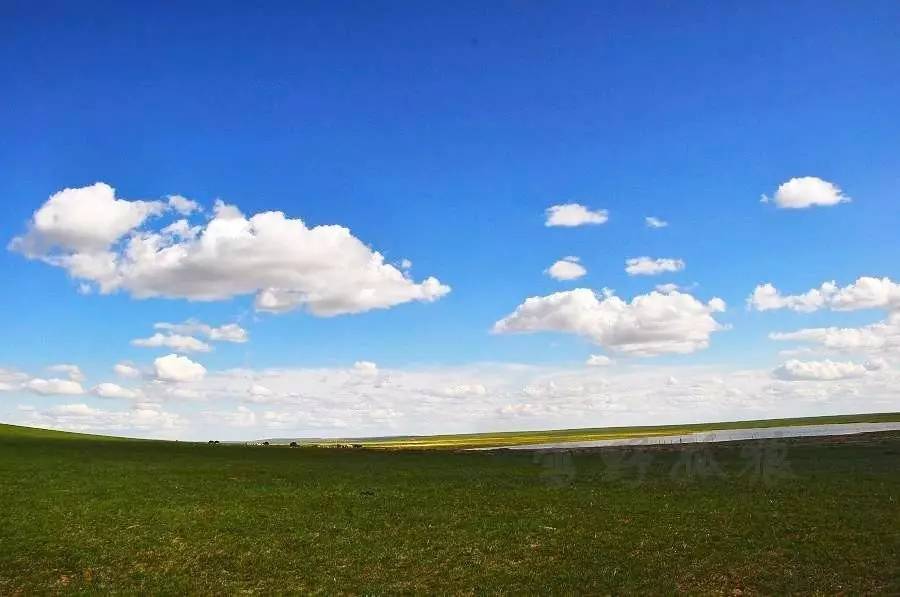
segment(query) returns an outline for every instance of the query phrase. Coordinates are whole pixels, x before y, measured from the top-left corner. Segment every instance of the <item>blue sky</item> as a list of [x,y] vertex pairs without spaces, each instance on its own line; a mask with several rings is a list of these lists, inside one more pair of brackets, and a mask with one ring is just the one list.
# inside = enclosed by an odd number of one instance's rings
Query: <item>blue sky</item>
[[[217,343],[211,352],[186,356],[206,366],[209,378],[239,369],[250,379],[271,368],[301,372],[282,391],[311,371],[344,372],[358,361],[371,361],[385,377],[438,370],[441,382],[481,387],[467,405],[485,416],[450,424],[448,429],[555,426],[566,404],[516,391],[520,382],[492,371],[493,387],[473,379],[471,367],[520,365],[572,376],[592,353],[608,355],[617,362],[590,377],[605,381],[638,368],[670,379],[678,368],[761,371],[773,386],[828,395],[817,402],[772,402],[756,408],[763,414],[895,408],[900,400],[886,388],[874,404],[841,403],[832,393],[848,396],[896,371],[892,340],[877,350],[817,346],[805,361],[857,364],[879,359],[879,369],[832,379],[783,379],[784,343],[769,339],[770,332],[837,326],[852,329],[891,318],[893,298],[857,306],[751,309],[745,303],[758,285],[770,282],[785,295],[801,294],[831,280],[846,288],[862,277],[898,281],[900,152],[900,47],[897,3],[755,3],[737,8],[709,3],[453,3],[269,3],[265,9],[196,3],[162,9],[130,3],[10,3],[0,8],[2,110],[0,114],[0,237],[5,245],[27,233],[32,215],[60,190],[107,182],[120,200],[164,201],[176,193],[204,206],[190,224],[205,226],[218,198],[247,215],[278,210],[311,226],[338,224],[394,265],[409,258],[412,284],[433,276],[453,289],[433,302],[412,300],[353,314],[319,318],[302,307],[280,315],[257,311],[252,292],[210,302],[137,297],[127,288],[84,294],[66,270],[12,249],[0,252],[6,291],[0,299],[0,365],[13,380],[0,396],[0,418],[70,427],[95,425],[88,409],[73,422],[50,411],[75,403],[101,413],[154,409],[182,416],[187,423],[164,433],[188,437],[216,430],[218,412],[250,412],[234,437],[268,430],[263,414],[300,412],[292,400],[245,403],[245,386],[220,400],[195,387],[197,400],[153,399],[155,350],[131,346],[132,339],[152,336],[154,323],[194,319],[216,326],[236,322],[250,334],[248,343]],[[705,347],[638,358],[586,334],[567,330],[492,335],[491,328],[530,297],[574,290],[611,288],[626,302],[668,282],[703,304],[718,296],[728,307],[713,317],[721,326]],[[352,411],[390,408],[399,422],[346,418],[341,432],[437,430],[442,406],[423,410],[420,394],[407,388],[376,399],[362,390]],[[698,420],[751,413],[709,401],[692,409],[593,407],[569,415],[588,424],[650,420],[681,415]],[[838,187],[852,201],[797,209],[778,207],[778,187],[799,177],[814,177]],[[29,379],[51,379],[46,366],[76,363],[84,373],[83,394],[34,393],[26,388]],[[574,203],[609,213],[607,223],[570,227],[545,226],[547,207]],[[653,276],[628,276],[624,260],[640,257],[682,259],[685,269]],[[544,272],[564,256],[577,256],[588,273],[577,280],[557,281]],[[101,382],[140,390],[141,398],[117,403],[91,392]],[[279,430],[338,433],[325,423],[294,417]],[[147,369],[138,380],[114,380],[110,368],[122,360]],[[142,222],[117,240],[179,219],[171,212]],[[503,408],[527,405],[534,415],[527,419],[503,420]],[[150,436],[164,431],[121,424],[123,430]],[[316,405],[339,419],[324,390]],[[663,229],[645,226],[647,215],[669,222]]]

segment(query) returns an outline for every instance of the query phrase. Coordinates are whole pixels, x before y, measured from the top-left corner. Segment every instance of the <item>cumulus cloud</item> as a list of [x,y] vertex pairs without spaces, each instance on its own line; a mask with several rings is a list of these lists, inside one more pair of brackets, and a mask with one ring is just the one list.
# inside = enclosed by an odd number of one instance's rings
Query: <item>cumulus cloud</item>
[[779,341],[793,341],[817,344],[824,348],[841,351],[856,352],[881,351],[891,353],[900,351],[900,313],[893,313],[888,319],[876,323],[854,328],[850,327],[835,327],[806,328],[791,332],[774,332],[769,335],[771,339]]
[[608,211],[602,209],[592,210],[578,203],[570,203],[568,204],[555,205],[547,208],[545,226],[550,227],[574,227],[589,224],[602,224],[608,221]]
[[669,225],[668,222],[661,219],[657,217],[651,216],[645,217],[645,225],[650,228],[657,229],[666,227]]
[[92,393],[98,397],[120,399],[135,399],[139,398],[143,395],[140,391],[126,388],[114,383],[106,382],[97,385],[92,389]]
[[243,343],[248,341],[249,337],[248,332],[238,324],[233,323],[220,326],[212,326],[196,320],[189,320],[183,323],[168,323],[164,322],[156,323],[154,328],[164,330],[177,334],[192,335],[196,334],[202,335],[212,341],[220,342]]
[[643,255],[642,257],[627,259],[625,271],[631,276],[642,275],[656,275],[667,272],[675,272],[683,270],[686,265],[682,259],[662,258],[654,259]]
[[78,366],[73,364],[59,364],[48,367],[48,370],[53,372],[65,374],[71,381],[81,382],[85,380],[85,376]]
[[770,283],[758,285],[747,301],[749,307],[760,311],[786,309],[802,312],[810,312],[825,308],[837,311],[848,311],[875,308],[891,310],[900,309],[900,284],[894,282],[887,277],[879,278],[864,276],[846,286],[840,287],[833,281],[825,282],[818,288],[811,289],[804,293],[795,295],[784,295]]
[[124,378],[137,378],[141,376],[141,371],[132,365],[132,364],[124,362],[116,364],[113,368],[114,372],[118,375]]
[[24,388],[38,394],[45,395],[79,395],[85,393],[82,386],[79,382],[69,379],[63,379],[53,378],[49,379],[39,378],[33,378],[24,383]]
[[212,349],[208,344],[198,339],[191,336],[185,336],[178,334],[168,334],[156,333],[150,337],[131,340],[131,344],[136,347],[153,348],[168,348],[177,352],[187,353],[190,352],[208,352]]
[[831,206],[846,202],[851,202],[851,198],[845,195],[837,185],[817,177],[807,176],[793,178],[779,186],[773,199],[763,194],[761,201],[765,203],[774,202],[778,208],[801,209],[816,206]]
[[655,292],[634,297],[630,303],[610,293],[600,300],[594,291],[586,288],[528,298],[511,314],[495,323],[493,331],[499,333],[534,332],[545,331],[571,333],[589,338],[597,344],[621,353],[637,356],[652,356],[668,353],[690,353],[708,347],[710,335],[724,327],[713,318],[713,313],[725,310],[725,302],[716,297],[705,304],[690,295],[678,292],[663,294]]
[[168,205],[170,208],[183,215],[189,215],[201,209],[200,205],[196,202],[180,195],[171,195],[167,197],[168,201]]
[[[802,329],[790,332],[774,332],[769,334],[770,339],[778,341],[796,342],[816,345],[822,350],[844,353],[893,356],[900,353],[900,311],[890,312],[886,319],[870,324],[857,327],[840,327],[834,326]],[[873,356],[873,362],[881,362],[880,358]],[[810,347],[804,347],[798,350],[812,351]]]
[[163,297],[203,301],[222,300],[241,295],[256,294],[256,309],[276,313],[302,308],[317,316],[331,316],[387,308],[411,301],[431,302],[447,294],[451,289],[432,276],[418,283],[351,234],[347,228],[337,225],[307,226],[301,219],[290,219],[280,212],[263,212],[247,218],[234,206],[217,201],[212,218],[195,233],[152,231],[138,228],[150,217],[171,209],[166,203],[116,199],[112,188],[100,182],[88,188],[67,189],[53,196],[34,214],[27,233],[13,240],[9,248],[64,269],[75,279],[96,284],[101,293],[124,291],[137,298]]
[[815,361],[802,361],[793,359],[784,363],[773,371],[773,375],[778,378],[790,381],[830,381],[863,377],[869,370],[865,365],[849,362],[837,362],[829,360]]
[[52,249],[58,249],[70,254],[81,254],[88,255],[104,251],[113,243],[129,232],[142,224],[148,217],[161,214],[165,209],[165,204],[158,201],[129,201],[115,198],[114,189],[105,183],[97,183],[90,186],[79,188],[67,188],[52,195],[33,215],[26,234],[14,238],[10,245],[12,249],[31,257],[43,256]]
[[833,291],[834,283],[824,283],[821,290],[812,289],[803,294],[783,296],[771,283],[765,283],[756,287],[751,295],[747,300],[749,307],[760,311],[783,309],[788,309],[801,312],[812,312],[822,307],[825,303],[824,293]]
[[603,355],[590,355],[585,364],[592,367],[603,367],[611,365],[614,361],[607,356]]
[[170,354],[165,356],[155,359],[154,364],[156,378],[162,381],[179,382],[187,382],[200,380],[206,375],[206,369],[200,364],[193,361],[187,357],[181,356],[174,354]]
[[588,271],[579,263],[580,259],[574,256],[569,256],[557,261],[546,270],[545,273],[556,280],[564,281],[577,279],[584,276]]

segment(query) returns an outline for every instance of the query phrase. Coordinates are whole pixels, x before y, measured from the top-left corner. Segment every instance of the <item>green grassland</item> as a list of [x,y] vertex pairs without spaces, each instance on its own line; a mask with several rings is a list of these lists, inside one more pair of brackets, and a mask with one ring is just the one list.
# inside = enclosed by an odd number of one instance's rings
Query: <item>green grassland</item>
[[[848,423],[900,422],[900,413],[875,413],[871,414],[841,415],[783,419],[752,420],[712,423],[654,426],[591,428],[539,431],[526,431],[447,435],[317,440],[311,445],[326,446],[357,444],[369,448],[406,449],[459,449],[524,445],[564,442],[635,438],[699,433],[720,430]],[[283,440],[272,440],[273,443],[289,443],[291,439]]]
[[376,594],[538,594],[831,594],[900,593],[900,432],[853,436],[540,453],[295,448],[118,440],[0,426],[0,595],[64,593],[187,594],[275,593]]

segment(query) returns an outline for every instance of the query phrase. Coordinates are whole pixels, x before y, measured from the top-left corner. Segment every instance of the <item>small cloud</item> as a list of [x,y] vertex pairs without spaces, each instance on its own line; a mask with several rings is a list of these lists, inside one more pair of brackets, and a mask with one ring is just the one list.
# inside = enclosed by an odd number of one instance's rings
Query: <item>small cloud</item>
[[850,202],[851,198],[845,195],[837,185],[817,177],[807,176],[793,178],[779,186],[773,198],[762,194],[761,203],[774,202],[777,208],[784,209],[803,209],[815,206],[833,206],[841,203]]
[[649,257],[643,256],[626,260],[625,272],[632,276],[641,275],[655,275],[666,272],[676,272],[685,269],[685,263],[682,259],[664,258],[653,259]]
[[546,270],[545,273],[556,280],[563,281],[573,280],[583,277],[588,271],[579,263],[580,259],[574,256],[569,256],[557,261]]
[[141,372],[135,367],[131,364],[126,362],[122,362],[117,364],[113,368],[114,372],[118,375],[125,378],[137,378],[141,376]]
[[672,283],[667,283],[665,284],[660,284],[655,286],[655,289],[659,292],[666,294],[673,292],[679,291],[679,285]]
[[193,361],[187,357],[181,356],[174,354],[171,354],[155,359],[154,363],[156,378],[161,381],[180,382],[199,381],[206,375],[206,369],[202,365]]
[[590,355],[586,362],[586,366],[597,367],[603,367],[611,365],[614,361],[607,356],[603,355]]
[[602,209],[592,210],[578,203],[569,203],[549,207],[546,211],[546,219],[545,226],[550,227],[574,227],[589,224],[603,224],[608,221],[608,211]]
[[85,376],[77,365],[71,364],[58,364],[46,368],[50,371],[65,374],[71,381],[81,382],[85,380]]
[[666,227],[669,225],[668,222],[661,219],[653,216],[649,216],[645,218],[645,225],[650,228],[657,229]]
[[99,384],[92,389],[92,393],[97,396],[104,398],[127,399],[136,399],[142,396],[142,393],[138,390],[129,389],[118,385],[118,384],[106,382]]
[[168,206],[172,209],[183,215],[189,215],[196,211],[200,211],[201,209],[200,205],[196,202],[180,195],[170,195],[167,197],[168,201]]
[[159,348],[164,347],[181,353],[196,352],[208,352],[212,349],[208,344],[198,339],[191,336],[185,336],[178,334],[167,334],[157,333],[148,338],[131,340],[132,345],[137,347],[152,348]]
[[84,390],[79,382],[68,379],[60,379],[54,378],[48,379],[36,378],[32,378],[24,384],[24,388],[41,395],[77,395],[84,394]]
[[368,361],[356,361],[353,366],[353,370],[357,373],[364,376],[373,376],[378,374],[378,368],[375,362]]

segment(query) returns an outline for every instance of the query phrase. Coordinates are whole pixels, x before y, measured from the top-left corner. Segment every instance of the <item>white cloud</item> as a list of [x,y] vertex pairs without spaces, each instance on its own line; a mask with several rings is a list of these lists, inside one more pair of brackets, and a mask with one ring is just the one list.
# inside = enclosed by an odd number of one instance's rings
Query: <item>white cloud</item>
[[187,219],[180,219],[162,228],[159,232],[166,237],[170,237],[174,240],[180,239],[183,240],[194,240],[202,230],[202,226],[191,226]]
[[830,381],[863,377],[868,371],[865,365],[858,364],[851,362],[837,362],[829,360],[815,361],[802,361],[793,359],[784,363],[773,371],[773,375],[781,379],[792,381]]
[[806,328],[791,332],[774,332],[769,334],[769,338],[778,341],[798,342],[818,345],[823,349],[845,353],[879,354],[890,355],[900,354],[900,311],[890,313],[885,320],[858,327],[835,327]]
[[587,270],[579,263],[579,257],[569,256],[557,261],[544,272],[554,279],[562,281],[578,279],[586,274]]
[[23,382],[28,379],[28,375],[22,372],[10,369],[0,368],[0,391],[11,391],[20,388]]
[[170,195],[168,198],[168,204],[170,208],[183,215],[190,215],[196,211],[200,211],[201,209],[200,205],[196,202],[180,195]]
[[353,370],[361,375],[368,376],[373,376],[378,374],[378,368],[376,363],[369,361],[358,361],[354,363]]
[[[779,186],[774,197],[774,203],[778,208],[801,209],[816,206],[832,206],[844,202],[850,202],[851,198],[843,194],[840,188],[834,184],[817,177],[808,176],[793,178]],[[764,194],[762,200],[765,204],[773,200]]]
[[886,360],[882,358],[873,358],[863,363],[863,365],[867,371],[880,371],[888,368],[888,364]]
[[680,259],[664,258],[653,259],[649,257],[643,256],[626,260],[625,272],[632,276],[639,275],[656,275],[667,272],[675,272],[683,270],[685,266],[684,261]]
[[188,335],[198,334],[206,337],[212,341],[239,343],[247,342],[249,338],[247,331],[239,325],[234,323],[224,325],[216,327],[194,320],[190,320],[178,324],[162,322],[154,324],[155,329],[166,330],[173,333]]
[[669,225],[668,222],[656,217],[652,216],[645,217],[645,224],[647,227],[657,229],[666,227]]
[[52,195],[32,216],[27,234],[13,239],[9,247],[30,257],[43,256],[53,248],[71,253],[90,255],[102,253],[114,242],[143,223],[148,217],[162,213],[166,207],[162,202],[130,201],[115,198],[115,189],[104,183],[98,183],[80,188],[67,188]]
[[818,344],[825,348],[841,351],[855,352],[880,351],[892,353],[900,351],[900,313],[894,313],[887,320],[855,328],[827,327],[802,329],[792,332],[774,332],[769,335],[771,339],[781,341],[794,341]]
[[667,294],[671,292],[679,291],[680,287],[678,284],[672,283],[668,283],[664,284],[659,284],[654,287],[659,293]]
[[65,374],[71,381],[81,382],[85,380],[85,376],[78,366],[73,364],[57,364],[46,368],[50,371]]
[[585,364],[592,367],[603,367],[611,365],[614,361],[607,356],[603,355],[590,355]]
[[234,411],[210,411],[205,413],[206,418],[210,420],[217,425],[223,425],[235,428],[247,428],[256,426],[258,422],[256,413],[246,406],[238,405]]
[[143,395],[140,391],[126,388],[114,383],[107,382],[96,385],[92,390],[92,393],[97,396],[104,398],[127,399],[135,399],[139,398]]
[[[67,422],[61,410],[51,418],[37,408],[25,406],[4,421],[42,426],[75,425],[83,430],[108,431],[123,435],[172,436],[188,439],[244,440],[268,437],[347,437],[522,430],[522,419],[527,419],[529,428],[562,429],[646,424],[648,417],[660,424],[806,416],[828,412],[890,412],[897,411],[900,370],[870,358],[862,366],[869,371],[862,376],[831,380],[827,383],[787,381],[773,376],[771,369],[742,370],[719,366],[648,364],[631,360],[619,361],[615,367],[525,365],[510,363],[477,363],[459,366],[398,368],[377,376],[360,376],[352,367],[210,371],[203,379],[183,385],[146,380],[140,388],[145,397],[132,404],[147,415],[134,415],[132,410],[105,411],[99,398],[85,397],[86,407],[73,408]],[[273,393],[261,400],[249,399],[248,389],[257,383]],[[256,402],[266,404],[265,412],[255,412],[255,424],[250,415]],[[166,428],[166,411],[178,421]],[[196,401],[202,399],[205,409],[199,410]]]
[[200,364],[193,361],[186,357],[174,354],[171,354],[155,359],[154,364],[157,379],[164,381],[179,382],[197,381],[202,379],[206,373],[206,369]]
[[53,378],[49,379],[37,378],[33,378],[24,383],[24,388],[36,393],[44,395],[79,395],[84,393],[84,389],[79,382],[68,379],[63,379]]
[[152,336],[147,338],[135,339],[131,341],[132,346],[147,348],[157,348],[164,347],[175,351],[184,353],[193,352],[208,352],[212,349],[208,344],[198,339],[191,336],[185,336],[177,334],[166,334],[156,333]]
[[759,311],[786,309],[802,312],[810,312],[825,308],[840,311],[847,311],[874,308],[881,308],[891,310],[900,309],[900,285],[886,277],[878,278],[865,276],[858,278],[854,283],[839,288],[834,281],[825,282],[818,288],[796,295],[783,295],[770,283],[758,285],[751,296],[747,300],[748,306]]
[[711,315],[725,309],[724,301],[716,297],[705,304],[690,295],[677,292],[662,294],[655,292],[634,297],[630,303],[610,294],[599,300],[593,290],[581,288],[546,296],[528,298],[511,314],[495,323],[493,330],[497,333],[552,331],[570,333],[588,337],[597,344],[622,353],[638,356],[651,356],[667,353],[690,353],[708,347],[710,334],[724,328]]
[[822,307],[825,303],[823,292],[829,284],[829,291],[833,289],[833,283],[823,284],[823,290],[812,289],[801,295],[784,296],[769,282],[756,287],[751,295],[747,300],[748,306],[759,311],[773,310],[786,308],[792,310],[802,312],[812,312]]
[[89,431],[98,432],[128,433],[136,431],[168,434],[183,429],[187,424],[187,420],[180,415],[163,411],[154,405],[136,403],[131,409],[123,411],[111,411],[95,408],[83,403],[62,405],[42,410],[34,409],[25,409],[27,417],[23,422],[29,425],[83,432]]
[[558,226],[565,227],[572,227],[590,224],[602,224],[608,221],[608,211],[602,209],[596,210],[592,210],[578,203],[569,203],[549,207],[546,211],[546,219],[545,226],[550,227]]
[[525,416],[530,417],[536,417],[548,414],[548,409],[537,404],[527,403],[506,404],[497,409],[497,413],[502,416],[509,417],[521,417]]
[[248,402],[264,403],[268,402],[277,397],[275,392],[262,384],[254,383],[248,390]]
[[451,386],[444,388],[442,394],[449,397],[475,397],[484,396],[487,394],[487,390],[485,386],[477,383],[471,384],[460,384]]
[[[81,189],[68,189],[54,196],[35,213],[29,232],[11,243],[10,248],[67,270],[71,277],[96,284],[101,293],[124,291],[137,298],[162,297],[205,301],[222,300],[241,295],[256,294],[256,309],[278,313],[302,307],[316,316],[331,316],[387,308],[411,301],[433,302],[451,291],[432,276],[417,283],[355,237],[344,227],[332,224],[309,228],[301,219],[290,219],[280,212],[261,212],[247,219],[236,207],[217,201],[213,216],[197,234],[184,239],[177,234],[137,230],[148,216],[167,210],[166,203],[117,200],[109,185],[99,184]],[[129,238],[120,245],[112,244],[130,232]]]
[[122,362],[117,364],[113,368],[114,372],[118,375],[125,378],[137,378],[141,376],[141,371],[129,363]]

